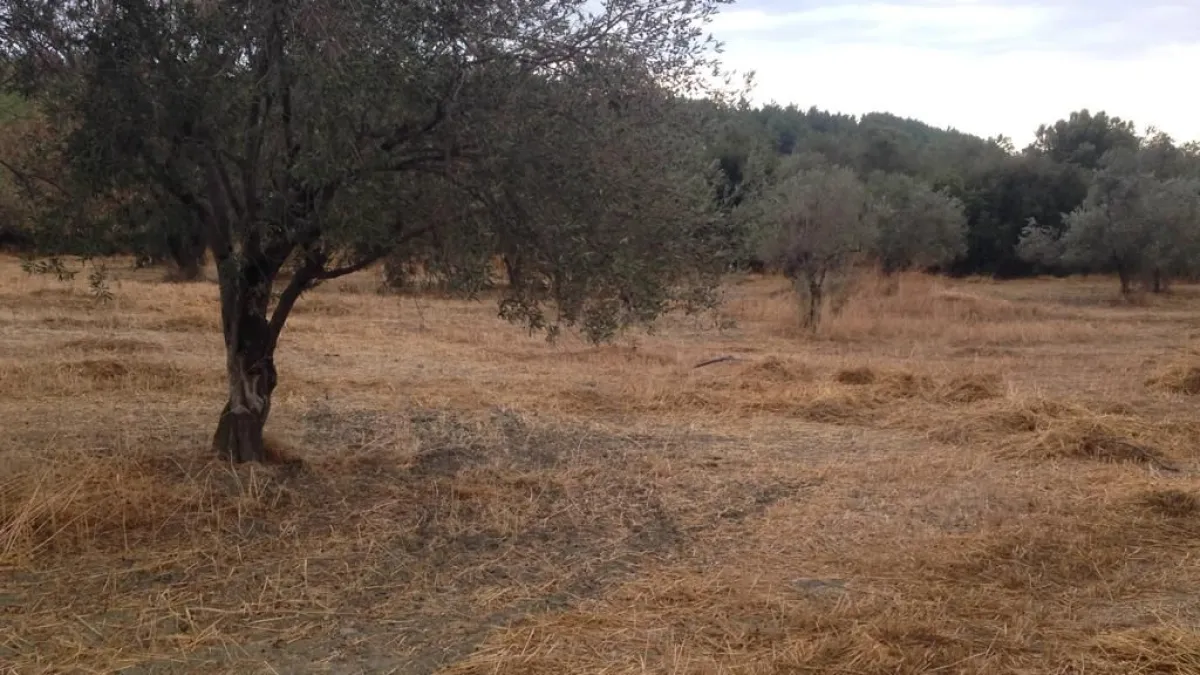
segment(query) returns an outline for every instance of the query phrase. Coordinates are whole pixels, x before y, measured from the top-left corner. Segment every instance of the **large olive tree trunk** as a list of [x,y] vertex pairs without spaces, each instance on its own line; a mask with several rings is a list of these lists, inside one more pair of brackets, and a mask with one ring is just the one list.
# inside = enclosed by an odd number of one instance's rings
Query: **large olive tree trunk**
[[268,459],[263,439],[263,430],[271,410],[271,397],[277,383],[277,375],[273,360],[277,334],[266,317],[270,298],[274,269],[263,275],[264,264],[244,264],[240,269],[227,269],[221,272],[222,322],[226,348],[226,364],[228,399],[222,411],[213,440],[213,450],[222,458],[236,462],[261,462]]
[[226,349],[228,399],[222,411],[213,440],[213,449],[220,457],[235,462],[262,462],[277,459],[269,454],[264,444],[263,431],[271,410],[271,398],[277,384],[277,375],[273,358],[282,328],[300,295],[320,279],[335,278],[366,267],[370,259],[338,269],[326,270],[324,255],[310,254],[302,266],[294,272],[268,317],[273,287],[286,252],[284,248],[268,256],[251,257],[240,264],[228,258],[218,268],[221,291],[222,320]]
[[221,414],[212,446],[220,457],[236,462],[263,461],[267,458],[263,438],[263,430],[270,412],[272,394],[278,381],[273,361],[273,351],[266,320],[257,314],[245,313],[240,317],[236,342],[227,342],[227,373],[229,396]]

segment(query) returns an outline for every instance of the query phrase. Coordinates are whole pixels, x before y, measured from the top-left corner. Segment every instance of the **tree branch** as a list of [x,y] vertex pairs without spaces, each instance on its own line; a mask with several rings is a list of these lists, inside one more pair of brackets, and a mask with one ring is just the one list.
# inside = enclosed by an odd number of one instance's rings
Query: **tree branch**
[[315,251],[309,251],[304,264],[296,272],[287,286],[282,292],[272,313],[269,325],[269,333],[268,354],[273,352],[286,321],[296,302],[302,293],[312,287],[326,261],[326,257],[323,253]]
[[316,277],[320,280],[329,280],[345,276],[364,269],[378,261],[403,245],[435,230],[435,225],[430,224],[398,235],[392,243],[383,249],[373,252],[363,259],[351,264],[327,270],[321,270]]
[[311,241],[306,242],[306,255],[304,264],[294,274],[287,287],[282,291],[271,316],[269,327],[270,342],[269,347],[273,350],[290,313],[300,296],[318,283],[348,275],[364,269],[377,262],[398,247],[433,230],[434,225],[428,225],[399,234],[388,247],[377,251],[354,263],[333,269],[324,269],[329,257],[325,253],[307,247],[312,245]]
[[34,192],[33,181],[40,181],[54,188],[64,195],[69,195],[68,191],[55,181],[41,175],[29,172],[25,172],[18,169],[6,161],[0,159],[0,166],[6,169],[14,175],[25,187],[30,193]]
[[366,268],[378,261],[390,253],[391,248],[384,250],[375,252],[363,259],[354,263],[333,269],[320,271],[317,276],[317,280],[329,280],[348,275]]
[[257,199],[259,166],[266,134],[265,126],[274,101],[270,87],[272,64],[279,78],[278,84],[283,100],[282,117],[287,157],[287,168],[291,170],[297,150],[292,134],[291,104],[285,68],[285,59],[282,12],[284,3],[276,2],[271,5],[267,43],[259,53],[259,61],[255,67],[255,86],[258,90],[251,108],[243,152],[244,163],[242,174],[246,218],[252,220],[256,217],[259,204]]
[[[207,151],[211,169],[219,180],[221,187],[225,194],[225,201],[235,214],[244,217],[246,213],[246,205],[239,200],[228,172],[218,153],[210,147]],[[248,193],[245,198],[249,199]]]
[[408,124],[402,125],[395,131],[381,142],[379,148],[383,153],[389,153],[401,145],[431,132],[446,119],[447,113],[445,105],[442,101],[438,101],[433,115],[427,123],[418,128]]
[[215,168],[210,167],[208,181],[208,197],[209,203],[207,207],[200,206],[208,232],[209,246],[219,267],[232,255],[233,238],[228,208],[224,205],[219,183],[220,179],[216,174]]
[[350,175],[354,176],[373,173],[392,173],[418,169],[425,165],[455,159],[469,158],[472,154],[461,147],[452,147],[447,149],[429,148],[389,162],[365,168]]

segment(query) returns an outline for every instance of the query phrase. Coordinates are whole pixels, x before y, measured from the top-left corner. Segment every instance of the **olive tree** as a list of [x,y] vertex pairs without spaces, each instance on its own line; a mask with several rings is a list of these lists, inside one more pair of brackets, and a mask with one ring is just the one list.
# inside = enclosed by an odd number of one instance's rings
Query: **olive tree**
[[842,167],[809,168],[786,176],[763,194],[759,208],[760,238],[764,259],[776,266],[791,280],[806,304],[802,323],[811,330],[816,329],[829,286],[859,257],[868,253],[875,237],[867,188],[852,170]]
[[874,252],[884,273],[889,274],[915,268],[926,268],[948,263],[966,252],[966,218],[962,202],[918,180],[902,174],[876,174],[868,181],[877,228]]
[[512,272],[500,311],[537,329],[579,325],[595,340],[681,304],[691,308],[711,298],[715,277],[708,237],[712,215],[703,162],[679,99],[704,93],[716,64],[701,28],[722,0],[608,0],[601,7],[585,0],[516,0],[511,2],[278,0],[13,0],[6,6],[0,47],[19,67],[27,93],[44,97],[66,134],[64,151],[78,182],[97,192],[147,185],[164,206],[183,210],[217,265],[228,390],[213,442],[215,452],[234,461],[264,460],[263,432],[278,378],[272,357],[290,313],[302,294],[319,283],[367,268],[388,255],[427,257],[470,290],[481,288],[494,255],[510,260]]
[[1187,178],[1159,178],[1146,168],[1141,155],[1123,151],[1107,155],[1094,179],[1085,202],[1065,217],[1063,231],[1058,235],[1031,222],[1024,232],[1017,252],[1027,260],[1044,264],[1060,263],[1078,268],[1116,273],[1123,294],[1130,294],[1138,278],[1155,293],[1164,290],[1171,277],[1195,274],[1200,268],[1200,181]]
[[1200,180],[1183,178],[1150,181],[1142,205],[1145,221],[1152,234],[1145,255],[1146,264],[1142,272],[1144,283],[1155,293],[1165,291],[1171,279],[1182,277],[1195,277],[1200,270]]

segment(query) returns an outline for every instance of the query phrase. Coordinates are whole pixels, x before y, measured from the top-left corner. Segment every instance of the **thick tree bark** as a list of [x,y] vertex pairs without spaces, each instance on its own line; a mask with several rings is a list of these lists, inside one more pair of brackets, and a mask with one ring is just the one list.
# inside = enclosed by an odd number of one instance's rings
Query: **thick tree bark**
[[[235,462],[264,461],[268,458],[263,439],[263,429],[270,414],[271,396],[278,381],[273,359],[277,336],[267,318],[273,279],[279,267],[262,259],[253,258],[239,265],[227,260],[221,275],[222,322],[226,348],[229,395],[220,417],[213,441],[213,449],[220,457]],[[295,297],[288,297],[289,308]]]
[[508,279],[509,287],[515,289],[523,287],[522,266],[519,258],[515,256],[505,255],[502,258]]
[[273,361],[273,347],[267,322],[261,315],[246,311],[239,318],[238,339],[227,347],[227,370],[229,397],[222,412],[213,442],[213,449],[221,458],[240,463],[251,461],[261,462],[267,459],[263,438],[263,430],[270,412],[272,394],[278,381]]
[[310,252],[302,266],[294,273],[277,300],[269,322],[267,315],[273,281],[277,277],[282,257],[256,260],[242,265],[239,273],[228,270],[221,279],[223,323],[227,353],[227,372],[229,396],[220,418],[213,442],[213,449],[220,457],[235,462],[261,462],[273,460],[264,443],[263,431],[271,410],[271,398],[278,381],[273,357],[283,326],[300,295],[319,280],[354,272],[360,266],[352,265],[333,270],[325,270],[325,256]]

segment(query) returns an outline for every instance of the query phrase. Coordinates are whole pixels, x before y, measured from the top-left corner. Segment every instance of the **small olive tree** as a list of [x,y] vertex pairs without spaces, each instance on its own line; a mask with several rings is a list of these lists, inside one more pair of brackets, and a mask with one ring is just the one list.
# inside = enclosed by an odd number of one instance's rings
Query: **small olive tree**
[[791,279],[806,305],[802,320],[805,327],[815,331],[831,283],[844,274],[855,260],[868,253],[876,236],[866,187],[852,170],[840,166],[802,170],[784,177],[763,195],[759,208],[759,234],[764,257]]
[[150,187],[164,214],[180,208],[191,217],[171,221],[201,236],[217,267],[228,389],[212,445],[219,455],[241,462],[266,458],[262,435],[278,378],[272,356],[295,302],[313,286],[366,268],[390,255],[431,259],[470,290],[480,287],[494,255],[504,255],[517,271],[500,307],[504,316],[539,329],[578,324],[595,340],[679,305],[693,307],[712,298],[711,193],[703,172],[705,164],[680,100],[706,93],[715,62],[702,28],[723,0],[609,0],[599,7],[586,0],[517,0],[501,2],[362,0],[355,2],[271,0],[10,0],[0,12],[0,53],[17,67],[24,94],[39,97],[66,138],[61,150],[83,195]]
[[875,174],[868,181],[876,225],[877,238],[873,250],[885,275],[914,268],[928,268],[948,263],[966,252],[966,232],[967,222],[962,201],[936,190],[927,184],[902,174]]

